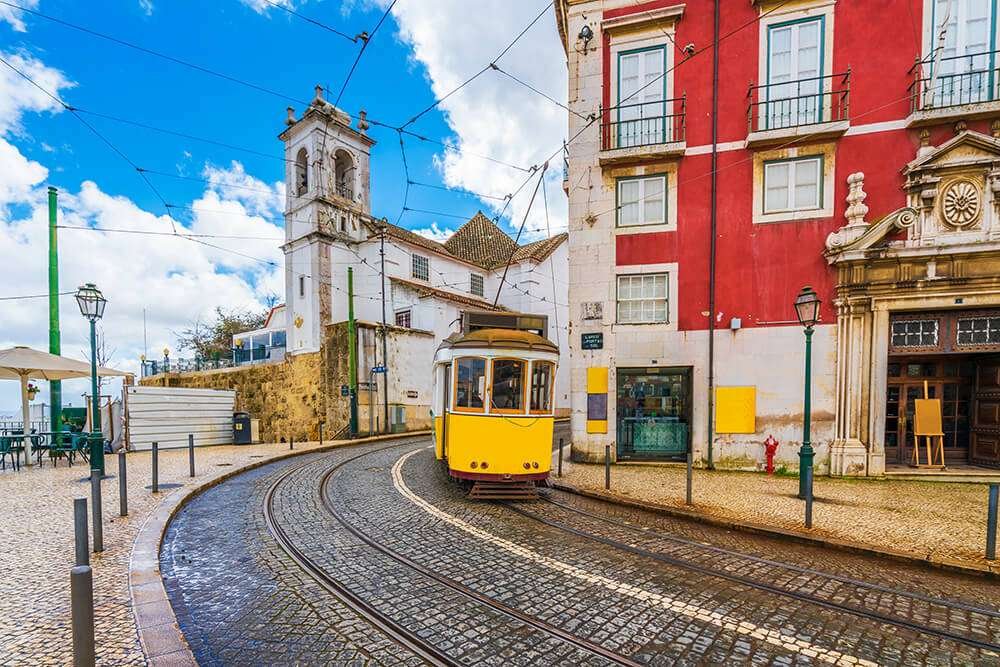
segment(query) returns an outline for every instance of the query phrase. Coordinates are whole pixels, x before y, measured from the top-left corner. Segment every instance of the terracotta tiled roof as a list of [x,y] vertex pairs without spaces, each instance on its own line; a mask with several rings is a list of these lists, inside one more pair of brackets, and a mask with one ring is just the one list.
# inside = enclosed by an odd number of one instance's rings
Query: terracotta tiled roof
[[491,268],[499,264],[504,264],[517,248],[515,241],[480,211],[461,227],[445,242],[444,246],[452,255],[486,268]]
[[514,254],[513,261],[522,261],[529,259],[539,262],[544,260],[562,243],[568,239],[568,233],[564,232],[555,236],[521,246]]
[[386,227],[388,235],[435,252],[452,255],[445,245],[414,233],[414,232],[390,223],[386,223]]
[[414,291],[421,296],[432,296],[453,302],[462,305],[490,311],[504,311],[508,309],[501,306],[494,306],[491,302],[471,296],[452,292],[432,287],[424,284],[395,277],[390,277],[390,281],[394,284],[398,284]]

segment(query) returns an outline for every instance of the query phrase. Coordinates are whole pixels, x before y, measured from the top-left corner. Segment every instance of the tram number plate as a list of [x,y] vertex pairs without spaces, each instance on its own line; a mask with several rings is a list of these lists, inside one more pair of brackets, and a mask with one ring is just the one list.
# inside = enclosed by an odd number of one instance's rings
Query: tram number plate
[[581,333],[581,349],[586,350],[596,350],[603,349],[603,333],[599,332],[594,333]]

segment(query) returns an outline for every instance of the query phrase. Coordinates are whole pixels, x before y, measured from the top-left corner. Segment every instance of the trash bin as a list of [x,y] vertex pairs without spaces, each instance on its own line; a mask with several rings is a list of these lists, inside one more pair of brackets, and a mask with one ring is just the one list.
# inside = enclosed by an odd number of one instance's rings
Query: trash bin
[[235,412],[233,415],[233,443],[238,445],[251,444],[252,441],[250,424],[251,422],[249,413],[243,412]]

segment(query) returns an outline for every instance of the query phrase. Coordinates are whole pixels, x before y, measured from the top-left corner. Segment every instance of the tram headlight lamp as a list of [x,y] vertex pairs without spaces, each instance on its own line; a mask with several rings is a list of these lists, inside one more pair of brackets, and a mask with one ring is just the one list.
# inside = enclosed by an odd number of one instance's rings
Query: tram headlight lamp
[[530,469],[531,466],[530,465],[528,462],[524,462],[523,466],[526,470]]
[[481,468],[483,469],[487,469],[488,467],[488,462],[484,461],[481,464]]
[[469,466],[473,469],[475,469],[479,466],[478,465],[476,461],[472,461]]
[[539,463],[537,462],[533,462],[532,465],[533,468],[538,469],[539,467]]

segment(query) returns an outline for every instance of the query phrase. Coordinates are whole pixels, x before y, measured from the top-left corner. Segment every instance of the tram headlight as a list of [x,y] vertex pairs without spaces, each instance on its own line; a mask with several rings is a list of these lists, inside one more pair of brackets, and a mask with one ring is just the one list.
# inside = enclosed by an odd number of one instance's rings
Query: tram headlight
[[488,467],[488,462],[484,461],[481,464],[481,468],[483,469],[487,469]]
[[533,468],[538,469],[539,467],[539,463],[537,462],[533,462],[532,465]]
[[531,466],[530,465],[528,462],[524,462],[525,463],[523,465],[524,469],[529,470]]
[[476,461],[472,461],[470,464],[470,466],[472,469],[476,469],[478,465]]

